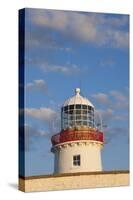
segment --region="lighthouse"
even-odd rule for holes
[[[61,131],[58,133],[52,136],[51,140],[52,144],[51,150],[54,154],[54,173],[57,174],[64,173],[85,172],[89,172],[102,171],[102,167],[101,152],[104,142],[103,132],[96,127],[94,115],[95,115],[95,108],[91,102],[86,98],[80,95],[80,88],[75,88],[75,95],[71,97],[65,101],[61,108]]]

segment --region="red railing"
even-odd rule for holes
[[[52,136],[51,141],[53,145],[54,145],[66,142],[78,140],[93,140],[97,141],[104,142],[103,134],[104,133],[97,130],[64,130],[62,131],[61,132],[57,134]]]

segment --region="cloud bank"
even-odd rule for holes
[[[96,45],[97,46],[104,46],[116,48],[127,48],[129,44],[129,37],[128,28],[124,28],[128,26],[128,16],[126,15],[112,15],[91,13],[77,12],[72,12],[48,10],[34,10],[34,8],[30,14],[32,24],[38,27],[43,28],[44,28],[45,31],[47,27],[50,33],[50,30],[58,32],[61,35],[69,40],[76,40],[80,42],[91,43]],[[54,46],[54,40],[49,36],[51,35],[47,36],[50,43],[51,43],[51,40]],[[39,42],[39,37],[38,39],[38,44]]]

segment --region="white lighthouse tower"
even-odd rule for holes
[[[86,98],[80,95],[80,89],[76,88],[75,92],[76,94],[72,97],[65,101],[61,109],[61,132],[55,135],[53,135],[51,139],[52,145],[51,151],[54,153],[54,173],[66,173],[81,172],[102,171],[101,152],[102,147],[104,142],[103,139],[103,133],[95,127],[94,114],[94,107],[92,103]]]

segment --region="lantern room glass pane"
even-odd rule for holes
[[[87,109],[90,110],[91,110],[91,106],[87,106]]]
[[[81,114],[81,110],[76,110],[76,115],[77,115]]]
[[[82,105],[82,109],[88,110],[87,109],[87,105]]]
[[[76,115],[76,120],[81,120],[81,115]]]
[[[87,126],[87,121],[83,121],[83,125],[86,126]]]
[[[69,114],[73,114],[74,112],[74,110],[69,110],[68,112]]]
[[[82,114],[87,114],[87,110],[82,110]]]
[[[81,104],[76,104],[76,109],[81,109]]]
[[[64,109],[64,111],[67,111],[68,110],[68,106],[65,106]]]
[[[83,124],[82,123],[81,121],[76,121],[76,125],[78,126]]]
[[[87,116],[83,115],[85,116],[82,116],[83,121],[84,120],[87,120]]]
[[[69,105],[69,110],[74,110],[74,105]]]

